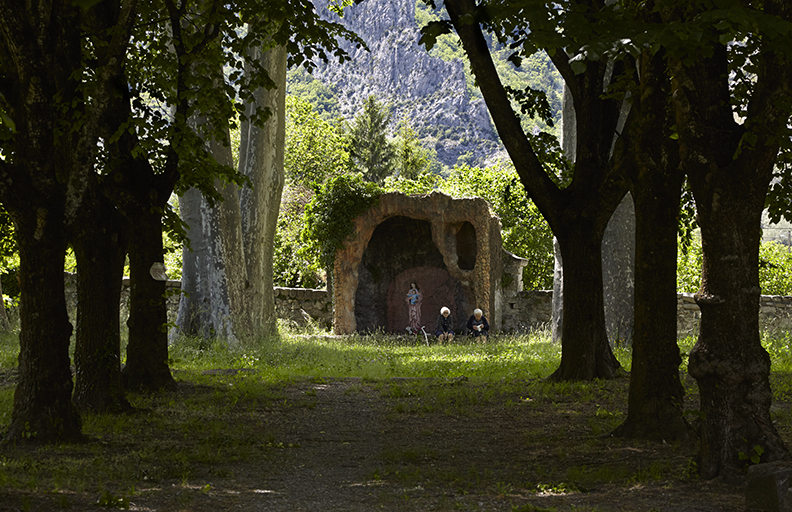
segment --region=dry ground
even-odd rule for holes
[[[245,409],[229,421],[242,422],[259,441],[248,456],[195,469],[181,478],[150,478],[144,469],[127,503],[130,509],[148,511],[400,511],[450,511],[454,510],[519,512],[542,511],[742,512],[745,508],[742,485],[698,481],[689,474],[696,445],[632,442],[611,438],[607,433],[622,420],[627,380],[600,383],[594,397],[528,395],[516,388],[478,386],[463,379],[438,382],[397,379],[382,384],[352,379],[302,380],[277,389],[275,398]],[[8,490],[0,478],[0,510],[98,510],[96,492]],[[172,400],[206,392],[223,401],[219,386],[182,383]],[[104,458],[129,449],[123,441],[97,440]],[[0,457],[14,457],[16,449],[7,448]],[[157,411],[139,414],[141,422]],[[173,436],[167,432],[152,432],[151,436]]]

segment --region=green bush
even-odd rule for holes
[[[354,224],[352,220],[377,204],[382,189],[374,183],[365,181],[361,174],[335,176],[326,182],[305,207],[304,224],[300,239],[305,244],[301,250],[301,255],[319,262],[323,268],[332,269],[337,251],[342,248],[345,238],[354,233]]]
[[[792,295],[792,253],[789,248],[775,241],[761,243],[759,257],[759,276],[761,292],[764,295]],[[689,246],[684,250],[680,248],[678,252],[677,273],[677,288],[679,292],[695,293],[700,287],[700,278],[702,262],[702,250],[700,237],[694,236]]]

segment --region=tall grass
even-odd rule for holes
[[[276,380],[303,377],[358,377],[366,379],[377,379],[395,377],[470,378],[492,380],[546,377],[557,367],[560,359],[560,346],[552,343],[546,333],[529,335],[493,337],[488,344],[475,344],[466,338],[459,338],[450,344],[426,343],[424,338],[386,335],[379,333],[363,336],[300,335],[282,330],[279,337],[255,341],[243,341],[230,346],[221,340],[215,340],[210,343],[194,338],[181,338],[170,349],[173,367],[185,371],[201,371],[214,368],[253,369],[265,378]]]
[[[544,380],[560,363],[560,345],[552,343],[548,331],[516,336],[493,336],[488,344],[476,344],[463,337],[448,345],[426,344],[424,339],[378,333],[366,336],[333,336],[326,332],[281,328],[277,337],[228,345],[225,341],[182,337],[170,347],[171,366],[182,384],[178,393],[128,394],[136,412],[128,415],[83,414],[83,432],[96,442],[73,446],[31,448],[6,446],[0,451],[0,487],[27,498],[44,494],[78,500],[80,494],[103,506],[123,506],[139,487],[168,489],[177,481],[183,482],[180,493],[196,487],[233,486],[240,464],[256,463],[275,469],[287,450],[292,450],[291,439],[267,425],[271,411],[277,407],[311,408],[316,398],[307,391],[299,400],[286,399],[287,391],[282,384],[301,379],[361,377],[360,388],[370,386],[392,405],[394,419],[401,413],[436,414],[454,417],[475,416],[478,406],[540,410],[561,423],[582,417],[577,426],[591,432],[590,448],[579,448],[585,460],[602,447],[602,435],[612,431],[625,417],[627,380],[553,383]],[[0,437],[10,424],[13,401],[13,376],[19,347],[17,334],[0,335]],[[792,382],[788,383],[790,335],[767,335],[762,339],[773,360],[773,387],[779,401],[792,398]],[[585,466],[575,467],[548,464],[549,477],[535,476],[535,481],[584,482],[606,478]],[[537,450],[555,442],[553,450],[565,452],[568,448],[562,430],[549,442],[545,431],[539,430],[523,434]],[[400,447],[396,462],[384,468],[401,468],[403,459],[413,459],[408,447]],[[694,338],[680,340],[684,371]],[[617,348],[614,354],[629,369],[630,348]],[[658,466],[639,478],[650,479],[666,470]],[[776,414],[776,420],[790,426],[790,417]],[[633,479],[615,472],[606,479]],[[207,372],[219,369],[235,369],[231,372]],[[621,467],[619,460],[608,466]]]

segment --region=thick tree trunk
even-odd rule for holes
[[[234,282],[238,294],[244,290],[246,306],[252,312],[252,328],[255,334],[271,336],[277,334],[273,273],[274,240],[285,178],[284,163],[285,135],[285,110],[287,49],[281,45],[255,57],[268,72],[278,88],[271,90],[259,90],[256,95],[258,108],[267,108],[273,113],[263,128],[250,127],[243,132],[240,154],[240,171],[251,179],[252,187],[243,189],[240,194],[240,206],[242,214],[242,225],[243,243],[247,273],[247,281]],[[241,314],[245,310],[235,309],[236,314]]]
[[[603,304],[602,269],[601,254],[602,232],[596,230],[593,226],[578,222],[562,233],[557,233],[564,266],[564,295],[563,302],[564,320],[562,326],[562,360],[558,369],[550,376],[551,380],[561,381],[568,380],[589,380],[597,378],[611,379],[615,377],[620,367],[610,348],[606,331]]]
[[[653,57],[645,56],[639,64],[641,95],[636,99],[627,129],[627,137],[632,159],[628,165],[632,183],[632,193],[635,199],[636,231],[636,253],[633,351],[628,404],[628,417],[617,429],[614,434],[625,437],[667,441],[685,439],[689,436],[689,429],[682,416],[684,392],[679,376],[681,359],[677,343],[676,276],[677,224],[683,177],[679,164],[678,148],[670,133],[672,123],[668,102],[670,91],[664,56],[658,53]]]
[[[654,179],[641,179],[635,188],[636,208],[636,267],[634,332],[627,419],[615,432],[619,436],[668,441],[688,438],[688,429],[682,417],[684,390],[679,377],[680,355],[677,343],[676,272],[677,220],[681,184],[678,177],[672,177],[669,184],[662,175]]]
[[[702,424],[699,469],[704,478],[739,475],[747,462],[739,456],[761,455],[762,462],[791,458],[770,417],[772,394],[769,383],[770,359],[760,340],[758,319],[760,290],[758,276],[758,252],[761,236],[760,222],[764,195],[750,197],[749,189],[743,181],[731,179],[705,192],[695,185],[699,224],[701,228],[703,254],[702,285],[695,297],[701,311],[700,334],[689,358],[689,373],[699,383],[701,410],[705,417]]]
[[[188,223],[192,252],[185,250],[183,262],[183,290],[188,296],[182,296],[177,323],[178,332],[188,334],[217,335],[231,341],[241,338],[273,335],[277,333],[272,272],[274,239],[284,178],[286,49],[279,47],[254,56],[268,71],[278,88],[270,91],[261,90],[256,93],[256,104],[248,107],[249,114],[256,108],[269,108],[271,115],[263,127],[243,124],[240,151],[240,171],[250,179],[251,187],[240,188],[232,184],[216,183],[224,200],[213,207],[200,197],[197,190],[188,191],[180,204],[182,218]],[[212,142],[213,154],[218,163],[232,165],[231,149]]]
[[[121,287],[129,226],[118,211],[103,197],[98,197],[95,190],[91,190],[84,199],[77,231],[73,233],[72,240],[77,263],[77,322],[75,356],[76,377],[75,382],[74,401],[79,410],[99,412],[120,412],[132,408],[125,397],[120,378],[120,322],[119,318]]]
[[[180,217],[187,226],[187,237],[190,241],[190,247],[184,247],[182,254],[182,267],[181,294],[176,325],[170,336],[174,337],[179,334],[207,338],[215,332],[218,332],[212,319],[210,293],[206,285],[208,281],[214,279],[208,271],[208,261],[212,261],[208,242],[212,237],[209,232],[212,228],[204,224],[202,212],[203,199],[199,190],[192,187],[182,195],[179,200]],[[213,294],[217,296],[218,290]]]
[[[126,364],[122,371],[122,381],[126,389],[143,389],[147,390],[174,389],[176,385],[169,368],[167,324],[166,283],[152,275],[152,268],[155,263],[163,264],[162,227],[161,215],[155,211],[149,211],[136,220],[132,228],[129,247],[130,283],[129,309],[130,314],[127,324],[129,332]]]
[[[73,134],[64,132],[63,126],[71,122],[72,107],[82,101],[77,93],[76,70],[80,70],[82,10],[69,4],[56,2],[49,5],[45,16],[21,2],[0,2],[0,45],[3,49],[3,79],[0,83],[7,114],[15,121],[14,151],[0,160],[0,194],[4,205],[14,221],[20,259],[20,345],[18,378],[11,421],[5,440],[16,443],[50,443],[82,440],[79,414],[72,403],[73,385],[68,351],[72,329],[66,311],[63,269],[66,246],[67,213],[80,204],[83,170],[76,162]]]
[[[744,118],[738,122],[734,115],[732,85],[729,81],[729,51],[715,30],[704,35],[712,49],[692,64],[677,56],[669,58],[681,158],[695,199],[702,240],[703,259],[701,287],[695,296],[701,311],[700,335],[690,355],[688,369],[699,385],[702,420],[699,468],[702,478],[741,477],[747,459],[760,455],[761,461],[790,460],[790,454],[772,423],[770,412],[769,357],[760,342],[758,318],[759,299],[758,256],[761,237],[760,220],[779,149],[778,140],[785,133],[790,114],[788,98],[792,92],[792,62],[776,54],[772,47],[764,47],[752,57],[755,74]],[[792,4],[785,1],[768,0],[762,4],[764,13],[792,21]],[[661,10],[665,21],[676,21],[679,12]]]
[[[38,443],[77,442],[82,440],[80,417],[72,402],[73,385],[68,351],[72,329],[66,310],[63,270],[66,245],[62,209],[53,201],[48,201],[46,205],[33,203],[23,212],[14,213],[20,259],[20,346],[18,376],[11,422],[5,441],[17,443],[33,442]]]

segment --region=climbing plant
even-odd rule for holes
[[[337,251],[342,248],[345,238],[354,233],[353,219],[376,205],[382,192],[381,188],[375,183],[364,181],[363,176],[359,174],[341,175],[331,178],[316,192],[313,198],[305,207],[304,224],[301,234],[301,239],[304,243],[301,252],[304,257],[318,260],[324,268],[331,270]]]

